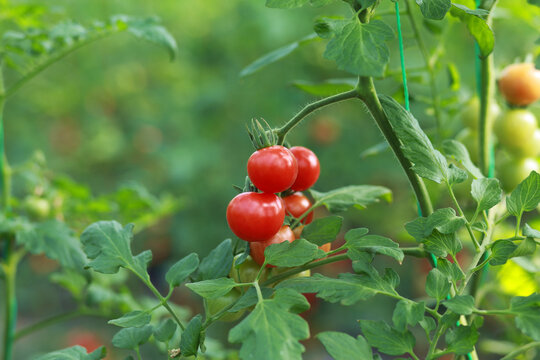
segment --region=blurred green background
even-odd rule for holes
[[[231,185],[242,185],[246,174],[246,162],[253,149],[245,130],[245,124],[253,117],[266,119],[271,125],[280,125],[313,98],[291,85],[296,80],[317,82],[332,78],[349,78],[349,74],[335,70],[335,65],[322,57],[326,42],[320,41],[305,46],[283,60],[245,78],[239,76],[241,69],[264,53],[297,40],[311,33],[314,19],[322,10],[309,8],[284,11],[265,8],[263,0],[189,1],[182,0],[132,1],[109,0],[73,1],[50,0],[42,2],[54,10],[52,18],[60,21],[67,18],[84,23],[118,14],[146,16],[157,15],[179,43],[178,58],[171,62],[164,50],[125,34],[116,35],[85,47],[53,66],[19,91],[5,109],[7,155],[11,163],[25,162],[37,149],[43,150],[50,168],[89,185],[98,194],[110,192],[127,183],[139,182],[155,194],[170,193],[181,200],[179,212],[136,237],[135,249],[151,248],[154,253],[154,272],[160,276],[166,265],[193,251],[205,254],[225,238],[232,236],[225,219],[225,208],[236,192]],[[388,186],[395,193],[392,204],[381,203],[366,210],[351,210],[346,215],[346,228],[364,226],[376,233],[407,242],[402,224],[416,217],[416,207],[405,177],[389,151],[365,158],[360,153],[382,141],[382,136],[360,102],[337,104],[317,113],[294,130],[288,140],[293,144],[309,147],[317,153],[321,162],[321,176],[315,188],[322,191],[353,184],[376,184]],[[464,27],[455,21],[444,20],[448,27],[443,39],[427,34],[430,48],[442,44],[443,53],[438,62],[437,85],[450,104],[444,116],[444,137],[452,137],[462,128],[457,112],[475,91],[474,43]],[[495,56],[497,70],[518,59],[534,59],[534,43],[539,36],[540,14],[524,1],[502,0],[494,24],[497,42]],[[55,266],[33,257],[21,271],[19,278],[21,322],[28,324],[43,317],[44,311],[53,315],[71,303],[60,288],[41,282]],[[76,328],[58,326],[30,337],[16,347],[16,359],[25,359],[37,352],[52,350],[74,341],[71,337],[81,333],[107,343],[116,329],[100,319],[76,319],[68,323]],[[339,329],[357,333],[355,318],[390,318],[390,300],[378,299],[349,308],[321,304],[312,314],[312,332]],[[432,110],[418,99],[429,95],[425,75],[411,74],[412,111],[431,134],[434,126]],[[401,271],[401,289],[406,295],[416,297],[422,294],[416,271],[425,264],[407,259]],[[421,67],[422,60],[410,32],[408,21],[404,21],[406,66]],[[401,87],[398,76],[377,83],[379,91],[400,97]],[[318,342],[308,341],[306,359],[327,359]],[[396,40],[390,42],[391,55],[390,72],[400,70]],[[174,298],[198,310],[195,299],[184,291]],[[336,4],[325,9],[325,14],[347,14],[346,5]],[[454,64],[460,75],[457,85],[449,76],[445,66]],[[224,327],[209,335],[226,339]],[[395,17],[386,15],[383,20],[395,28]],[[127,352],[117,351],[109,359],[123,358]],[[383,8],[391,10],[391,1],[383,1]],[[34,300],[36,291],[42,292],[39,303]],[[4,22],[1,30],[9,29],[11,24]],[[143,350],[154,354],[148,344]]]

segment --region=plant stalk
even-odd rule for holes
[[[364,102],[393,151],[405,173],[413,189],[423,216],[427,216],[434,212],[428,192],[423,181],[412,169],[412,164],[405,156],[401,148],[401,144],[393,129],[381,104],[378,97],[371,77],[360,76],[357,90],[359,98]]]
[[[284,125],[280,128],[275,131],[278,136],[278,144],[283,144],[285,137],[289,131],[293,129],[300,121],[308,115],[317,110],[323,107],[334,103],[353,98],[357,97],[357,93],[355,89],[349,91],[330,96],[314,102],[307,105]]]

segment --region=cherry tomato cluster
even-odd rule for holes
[[[510,107],[503,113],[494,101],[488,111],[488,126],[493,126],[502,153],[497,162],[497,174],[501,181],[504,188],[508,191],[513,190],[532,170],[539,171],[540,167],[536,158],[540,153],[540,132],[535,115],[524,107],[540,99],[540,70],[535,69],[533,64],[527,63],[509,65],[502,72],[498,82],[499,91]],[[461,116],[465,128],[456,138],[468,147],[472,161],[478,162],[479,147],[478,142],[478,116],[480,108],[479,98],[474,97],[462,111]]]
[[[495,131],[500,146],[506,153],[498,164],[498,174],[504,187],[509,191],[519,184],[532,170],[539,171],[540,167],[536,158],[540,153],[540,131],[535,115],[524,107],[525,107],[540,99],[540,70],[535,69],[532,63],[520,63],[508,66],[502,72],[498,82],[499,90],[511,108],[496,120]]]
[[[286,215],[296,218],[302,217],[301,224],[309,224],[313,218],[313,213],[305,214],[312,206],[310,200],[301,192],[308,189],[316,183],[320,173],[320,164],[316,155],[310,150],[304,147],[296,146],[289,149],[280,145],[273,145],[255,151],[250,157],[247,164],[248,175],[251,182],[260,192],[244,192],[232,199],[227,208],[227,219],[229,226],[235,235],[244,240],[250,242],[250,252],[254,260],[260,264],[264,264],[264,249],[270,245],[286,241],[293,242],[296,238],[295,234],[289,225],[284,225]]]

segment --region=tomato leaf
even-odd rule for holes
[[[333,213],[347,210],[352,207],[364,208],[368,205],[379,201],[380,197],[390,201],[391,199],[391,191],[385,187],[366,185],[358,185],[356,186],[348,186],[340,188],[324,193],[312,189],[310,192],[317,204],[326,206],[329,211]]]
[[[469,153],[467,149],[463,144],[456,140],[451,139],[449,140],[444,140],[442,146],[443,144],[443,150],[446,155],[456,160],[465,167],[465,168],[474,178],[479,179],[484,177],[480,170],[475,166],[470,157]]]
[[[435,20],[442,20],[450,9],[452,5],[451,0],[416,0],[420,7],[422,13],[425,18]]]
[[[266,0],[266,6],[270,8],[276,8],[287,9],[301,7],[308,3],[310,1],[308,0]]]
[[[199,274],[200,280],[216,279],[217,278],[225,277],[229,274],[233,261],[233,252],[231,239],[226,239],[210,252],[209,255],[202,260],[199,267]]]
[[[89,226],[84,230],[81,236],[84,251],[91,260],[87,265],[96,271],[107,274],[114,274],[122,267],[130,269],[138,274],[141,278],[149,278],[146,269],[147,264],[151,259],[151,251],[146,251],[136,256],[132,256],[131,247],[133,224],[129,224],[123,228],[117,221],[100,221]]]
[[[486,14],[483,12],[478,12],[478,10],[472,10],[462,5],[457,4],[453,4],[450,10],[451,15],[461,20],[467,27],[470,33],[476,41],[479,47],[481,57],[487,57],[493,50],[495,41],[493,32],[485,20],[480,17]]]
[[[505,264],[517,247],[512,241],[504,239],[505,240],[498,240],[494,242],[491,246],[491,252],[492,250],[491,258],[489,264],[493,266]]]
[[[413,171],[423,178],[429,179],[438,183],[442,181],[448,182],[450,175],[446,158],[437,150],[433,146],[431,142],[420,126],[418,122],[409,111],[405,110],[400,104],[390,97],[382,95],[379,98],[386,114],[397,136],[402,143],[401,147],[405,155],[411,162]]]
[[[339,302],[343,305],[347,306],[352,305],[359,301],[369,299],[378,293],[391,294],[396,294],[394,289],[397,284],[392,277],[388,276],[381,277],[378,273],[374,272],[371,274],[351,274],[347,273],[341,274],[337,278],[330,278],[317,273],[310,277],[289,279],[282,282],[275,287],[278,288],[290,288],[303,293],[317,293],[317,297],[321,298],[329,302],[334,303]]]
[[[186,326],[185,330],[182,334],[180,342],[180,348],[182,356],[186,357],[193,356],[197,355],[199,347],[201,341],[202,321],[202,317],[199,313],[198,315],[194,316]]]
[[[345,237],[347,248],[348,246],[349,251],[363,251],[382,254],[392,257],[400,263],[403,261],[404,255],[398,244],[388,238],[376,235],[365,235],[364,230],[366,229],[353,229],[346,233]]]
[[[102,359],[106,357],[106,348],[102,346],[97,349],[91,353],[89,355],[84,347],[78,345],[72,347],[57,351],[52,352],[38,357],[34,360],[97,360]]]
[[[29,251],[34,254],[45,253],[46,256],[59,262],[62,266],[77,270],[82,268],[86,262],[85,256],[79,240],[74,233],[66,224],[56,220],[50,220],[45,222],[33,224],[28,224],[16,232],[16,239],[17,243],[22,245]]]
[[[445,259],[438,259],[438,267],[437,265],[438,270],[442,272],[449,280],[456,282],[464,279],[465,278],[465,274],[461,271],[458,265],[449,261]]]
[[[446,276],[440,271],[436,267],[429,272],[427,277],[426,284],[426,291],[429,296],[436,299],[438,301],[445,299],[449,292],[451,287],[451,284]]]
[[[282,47],[262,56],[241,70],[240,76],[243,77],[250,75],[256,72],[262,68],[268,65],[278,61],[290,54],[301,46],[308,44],[314,41],[318,40],[316,34],[310,34],[304,38]]]
[[[507,198],[506,202],[508,211],[511,215],[520,216],[525,212],[534,210],[540,202],[540,175],[533,170],[528,177],[520,183],[514,191]]]
[[[443,302],[444,305],[453,312],[457,314],[464,315],[468,315],[472,314],[473,310],[475,309],[474,302],[474,298],[470,295],[460,295],[452,298]]]
[[[115,325],[121,327],[127,328],[132,327],[141,327],[150,323],[151,319],[150,313],[143,311],[133,311],[126,314],[119,318],[108,321],[109,324]]]
[[[487,210],[498,204],[502,198],[502,189],[500,185],[499,180],[494,178],[482,178],[473,180],[471,193],[473,197],[477,203],[477,212]]]
[[[172,339],[177,329],[177,325],[176,324],[173,320],[169,318],[161,322],[159,326],[158,327],[154,329],[154,331],[153,335],[156,340],[166,343]]]
[[[243,320],[229,332],[229,342],[234,343],[242,343],[239,354],[241,359],[273,360],[280,359],[301,360],[301,355],[305,350],[304,346],[297,341],[309,338],[309,328],[307,322],[296,313],[310,308],[304,296],[290,289],[277,289],[273,299],[266,299],[258,303],[254,310]]]
[[[389,60],[389,51],[385,42],[394,38],[393,29],[381,20],[373,20],[369,23],[363,24],[355,17],[337,31],[328,44],[324,56],[325,58],[336,61],[338,68],[347,71],[356,75],[369,76],[383,76],[387,64]]]
[[[123,349],[134,349],[143,344],[147,342],[152,334],[153,330],[152,325],[146,325],[142,327],[135,327],[125,328],[116,333],[112,339],[112,343],[115,347]]]
[[[179,286],[190,275],[196,270],[199,264],[199,258],[197,254],[193,253],[187,256],[180,260],[172,266],[166,274],[165,277],[171,288]]]
[[[377,348],[381,352],[390,355],[400,355],[413,352],[413,348],[415,344],[415,339],[412,333],[408,330],[401,332],[391,327],[383,321],[359,320],[362,331],[369,344]]]
[[[278,244],[274,244],[269,246],[265,249],[264,254],[268,264],[270,264],[282,267],[288,267],[299,266],[316,259],[326,256],[326,254],[323,250],[319,249],[317,245],[311,243],[304,239],[299,239],[290,243],[286,241]]]
[[[328,216],[320,219],[316,219],[305,227],[302,232],[302,237],[310,242],[320,246],[327,243],[334,241],[339,233],[343,222],[343,218],[339,216]]]
[[[198,282],[185,284],[188,288],[202,297],[208,299],[214,299],[222,296],[226,294],[232,290],[236,285],[235,281],[230,278],[217,278],[219,279],[205,280]]]
[[[465,326],[461,325],[453,329],[448,330],[445,337],[446,342],[448,346],[447,350],[458,355],[465,355],[469,353],[474,350],[474,346],[477,341],[479,336],[478,332],[474,326]]]
[[[425,306],[425,302],[416,302],[409,300],[400,300],[396,305],[392,316],[392,320],[396,329],[400,331],[405,331],[408,325],[412,327],[424,319]]]
[[[533,294],[527,297],[515,297],[511,299],[510,309],[516,316],[515,322],[517,327],[525,334],[536,341],[540,341],[540,294]]]
[[[317,339],[322,343],[329,354],[336,360],[347,360],[354,359],[373,360],[373,355],[371,349],[365,338],[359,335],[356,339],[345,333],[330,331],[317,334]]]

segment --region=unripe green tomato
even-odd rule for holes
[[[467,149],[469,153],[471,159],[474,163],[478,163],[479,154],[478,137],[478,133],[470,128],[465,128],[456,136],[456,140],[460,141]]]
[[[538,129],[536,118],[533,113],[524,109],[515,109],[507,112],[499,118],[495,125],[495,132],[501,145],[510,153],[519,157],[532,157],[537,155],[540,147],[539,141],[540,135],[537,131]]]
[[[239,291],[233,288],[230,292],[225,295],[215,299],[207,299],[207,306],[210,317],[215,315],[219,312],[224,308],[230,305],[236,301],[241,295]],[[238,320],[243,314],[246,310],[242,310],[237,312],[232,313],[228,313],[228,312],[219,319],[221,321],[230,322]]]
[[[539,172],[540,168],[538,161],[534,158],[515,159],[511,157],[501,159],[497,165],[497,175],[500,180],[505,191],[510,192],[515,189],[517,185],[523,181],[533,170]]]
[[[230,272],[229,277],[233,279],[238,283],[245,283],[254,282],[256,278],[259,271],[260,267],[249,255],[241,265],[237,269],[235,266],[236,260],[242,255],[238,255],[234,258],[232,267]],[[267,274],[264,269],[260,279],[261,281],[266,280]]]
[[[50,212],[50,206],[49,202],[45,199],[34,196],[30,196],[25,199],[24,204],[24,208],[30,217],[39,220],[44,220],[49,216]]]
[[[460,117],[464,126],[469,128],[475,131],[478,131],[479,125],[480,103],[479,99],[476,95],[467,103],[464,109],[460,112]],[[496,118],[501,114],[501,109],[496,102],[492,101],[490,104],[489,110],[487,118],[488,126],[491,126]]]

